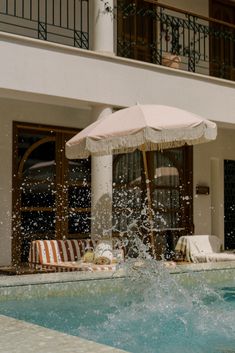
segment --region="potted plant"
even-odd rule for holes
[[[168,52],[166,52],[162,54],[162,62],[161,60],[162,65],[168,67],[172,68],[179,69],[181,61],[181,59],[179,55]]]
[[[165,66],[177,69],[180,67],[181,59],[180,54],[181,46],[179,42],[180,36],[179,30],[179,26],[175,25],[171,27],[171,36],[169,33],[169,27],[166,25],[162,25],[161,28],[161,40],[164,45],[165,43],[165,49],[166,49],[162,54],[162,60],[161,62],[163,66]],[[164,33],[164,38],[163,36]]]

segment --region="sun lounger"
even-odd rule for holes
[[[176,245],[175,250],[177,252],[182,256],[185,261],[194,262],[192,263],[207,262],[231,261],[235,261],[235,254],[231,253],[227,253],[222,251],[222,244],[220,240],[217,236],[211,235],[192,235],[190,236],[184,236],[180,237]]]
[[[54,270],[55,272],[76,271],[99,271],[110,270],[112,271],[116,269],[116,264],[112,263],[107,265],[98,265],[96,264],[83,262],[82,259],[84,255],[87,248],[93,248],[93,250],[98,243],[89,239],[73,239],[71,240],[36,240],[31,242],[30,250],[29,255],[29,264],[30,268],[40,270]],[[116,249],[120,245],[115,242],[115,243]]]

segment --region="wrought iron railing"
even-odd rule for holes
[[[89,0],[0,0],[0,31],[4,31],[6,32],[58,43],[77,47],[85,49],[89,49],[89,40],[88,36],[89,28]]]
[[[232,80],[235,80],[235,25],[230,24],[220,21],[179,10],[175,8],[158,3],[154,0],[146,0],[144,7],[138,7],[138,2],[133,1],[120,1],[117,10],[118,31],[117,46],[118,55],[185,70]]]

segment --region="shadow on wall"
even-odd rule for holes
[[[93,238],[111,237],[112,235],[112,199],[110,195],[106,193],[98,200],[96,204],[92,209],[92,229],[91,233]]]

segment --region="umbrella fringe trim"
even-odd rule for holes
[[[148,128],[134,135],[111,137],[110,139],[98,140],[87,138],[85,150],[86,150],[87,154],[100,155],[118,153],[131,152],[136,149],[145,150],[161,150],[167,148],[179,147],[186,144],[189,145],[202,143],[216,138],[216,130],[203,125],[202,125],[190,129],[180,129],[162,131],[158,131]]]
[[[192,145],[210,141],[216,139],[217,129],[213,122],[211,126],[204,123],[197,126],[179,129],[177,126],[175,129],[157,131],[149,127],[139,132],[132,135],[128,134],[125,136],[112,136],[104,140],[93,139],[88,137],[86,138],[82,138],[79,143],[69,144],[66,145],[66,157],[72,159],[83,158],[87,158],[91,155],[99,156],[113,154],[133,152],[137,149],[144,151],[153,150],[162,150],[168,148],[174,148],[186,145]]]

